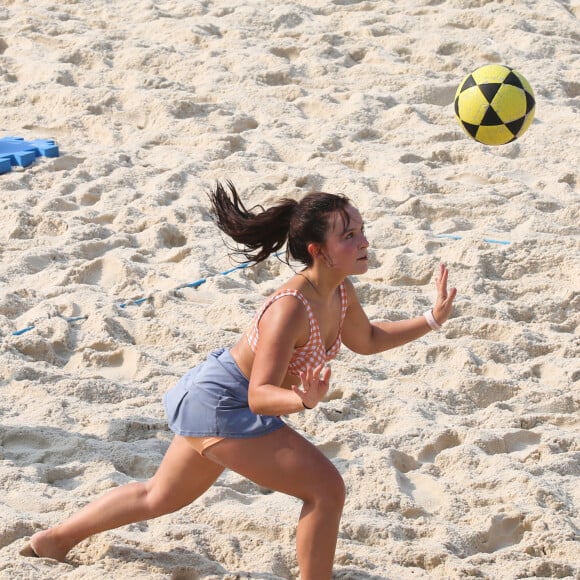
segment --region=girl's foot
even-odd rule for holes
[[[64,562],[69,549],[66,547],[62,546],[54,536],[52,530],[47,530],[38,532],[31,537],[29,543],[21,550],[20,555],[30,557],[50,558],[62,562]]]

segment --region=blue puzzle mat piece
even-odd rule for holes
[[[49,140],[39,139],[31,141],[26,141],[22,138],[16,137],[5,137],[0,139],[0,173],[5,173],[11,170],[11,166],[17,166],[26,167],[33,163],[37,157],[41,156],[50,157],[59,157],[59,151],[58,147],[53,140]]]

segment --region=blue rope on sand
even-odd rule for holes
[[[510,241],[493,239],[491,238],[482,238],[482,242],[483,241],[487,243],[505,245],[510,245],[511,243]],[[460,235],[452,234],[439,234],[434,237],[456,240],[460,240],[464,238]]]
[[[174,290],[179,290],[187,288],[197,288],[206,282],[208,278],[202,278],[190,283],[183,284],[175,288]],[[139,305],[149,300],[152,296],[148,296],[125,302],[119,305],[120,308],[124,308],[130,305]],[[213,276],[212,277],[219,275],[227,275],[235,271],[249,267],[254,262],[246,262],[227,270]]]
[[[36,325],[31,325],[29,326],[12,332],[11,335],[14,336],[19,336],[34,329]],[[82,320],[86,320],[88,317],[88,315],[81,315],[83,316],[69,317],[60,317],[64,319],[69,323],[70,323]]]
[[[30,326],[17,330],[11,333],[14,336],[18,336],[24,334],[29,331],[34,329],[36,327],[34,326]]]
[[[248,268],[254,262],[245,262],[234,267],[209,277],[201,278],[195,281],[177,286],[174,290],[181,290],[187,288],[197,288],[207,282],[208,278],[214,277],[219,275],[224,276],[242,269]],[[118,305],[123,309],[131,305],[140,305],[150,300],[152,296],[147,296],[124,302]],[[20,336],[34,329],[35,325],[31,325],[24,328],[11,332],[12,336]],[[461,240],[463,237],[455,234],[439,234],[434,237],[456,240]],[[494,244],[509,245],[510,241],[492,239],[483,237],[483,241]],[[70,323],[87,319],[88,315],[83,316],[69,317],[62,317]],[[273,255],[278,257],[282,254],[279,252]]]
[[[213,276],[204,277],[189,283],[182,284],[175,288],[175,290],[179,290],[187,288],[197,288],[206,282],[209,278],[221,275],[227,275],[235,271],[247,268],[254,263],[252,262],[245,262]],[[131,305],[140,305],[150,300],[151,296],[150,296],[124,302],[118,305],[121,309]],[[36,325],[31,325],[12,332],[11,336],[20,336],[34,329]],[[70,323],[88,319],[88,314],[83,316],[69,317],[61,317]],[[276,256],[281,255],[278,252]]]

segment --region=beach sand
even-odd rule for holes
[[[335,362],[329,398],[314,411],[290,416],[287,421],[329,456],[345,478],[348,496],[338,541],[334,577],[343,579],[580,578],[580,476],[579,205],[580,1],[505,1],[465,0],[316,0],[305,2],[145,0],[95,1],[4,0],[0,9],[0,136],[56,140],[61,154],[0,175],[0,579],[296,579],[294,538],[300,503],[227,472],[202,498],[180,512],[92,537],[73,550],[66,564],[18,555],[32,533],[55,524],[108,489],[153,475],[171,439],[160,399],[179,377],[216,347],[234,344],[263,300],[293,273],[274,256],[260,265],[221,274],[236,265],[209,216],[206,193],[216,180],[232,179],[250,207],[317,190],[346,193],[363,213],[371,246],[370,272],[352,280],[371,319],[399,319],[420,314],[434,302],[436,266],[446,262],[458,292],[454,314],[442,330],[398,349],[366,358],[344,349]],[[467,138],[453,116],[453,97],[458,84],[467,73],[487,63],[505,63],[524,73],[536,92],[536,119],[527,133],[514,143],[492,149]]]

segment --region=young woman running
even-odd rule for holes
[[[364,274],[368,268],[368,244],[361,215],[345,196],[325,193],[310,193],[300,201],[285,199],[265,211],[261,206],[247,210],[230,181],[225,188],[219,183],[209,197],[218,227],[243,248],[242,252],[249,261],[260,262],[287,244],[287,255],[305,266],[277,290],[256,313],[246,332],[233,347],[212,352],[206,361],[189,371],[164,397],[165,408],[174,437],[156,474],[149,481],[126,484],[106,493],[61,524],[31,536],[27,554],[64,560],[70,549],[93,534],[179,510],[201,496],[227,467],[264,487],[294,496],[303,502],[296,534],[297,559],[302,580],[330,580],[345,491],[343,480],[333,464],[316,447],[283,422],[282,416],[315,408],[328,392],[331,372],[326,363],[337,355],[342,342],[355,353],[372,354],[408,343],[441,326],[449,317],[457,290],[447,290],[448,270],[441,264],[436,284],[438,294],[433,308],[421,316],[394,322],[369,322],[348,276]]]

